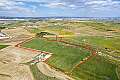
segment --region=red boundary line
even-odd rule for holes
[[[57,37],[60,38],[60,40],[56,39],[56,40],[50,40],[47,37],[42,37],[48,41],[53,41],[53,42],[60,42],[78,47],[81,47],[91,52],[93,54],[84,58],[83,61],[80,61],[80,63],[77,65],[76,66],[82,65],[81,64],[85,63],[87,61],[97,54],[97,51],[96,50],[93,50],[93,48],[90,45],[87,44],[83,46],[82,45],[74,44],[74,43],[66,42],[66,41],[62,40],[63,37]],[[14,46],[22,49],[28,50],[33,52],[40,52],[41,53],[49,54],[49,52],[45,52],[45,51],[40,51],[41,50],[31,49],[31,48],[25,48],[25,47],[22,47],[22,44],[23,44],[32,40],[34,37],[31,38],[27,40],[17,44],[17,45]],[[47,58],[45,61],[47,61],[51,57]],[[52,38],[56,38],[56,37],[52,37]],[[50,38],[51,38],[51,37]]]
[[[81,47],[91,52],[93,54],[89,56],[88,56],[83,59],[83,61],[79,61],[81,62],[79,64],[74,67],[76,67],[84,63],[90,59],[97,54],[97,51],[96,50],[92,50],[94,49],[88,44],[87,44],[84,46],[72,43],[68,42],[65,41],[60,39],[59,41],[57,40],[59,39],[55,40],[49,40],[48,38],[44,37],[46,40],[50,41],[61,42],[67,44],[72,45],[77,47]],[[61,38],[60,36],[59,38]]]

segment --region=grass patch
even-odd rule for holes
[[[106,31],[116,29],[120,29],[120,26],[119,28],[120,24],[112,22],[100,22],[94,21],[92,22],[83,22],[84,25],[93,27],[95,29],[101,31]]]
[[[115,71],[116,67],[116,65],[111,63],[104,58],[99,56],[96,56],[91,59],[85,63],[75,68],[71,71],[72,68],[77,64],[84,58],[90,54],[89,52],[81,48],[66,47],[63,43],[54,42],[50,42],[43,39],[33,39],[33,40],[29,42],[24,44],[25,47],[33,48],[36,49],[50,52],[54,53],[52,57],[48,60],[48,63],[53,66],[64,71],[66,71],[69,73],[67,74],[72,73],[71,76],[77,80],[82,80],[80,79],[87,80],[118,80],[118,78]]]
[[[78,42],[83,42],[85,39],[85,43],[87,43],[101,47],[108,48],[115,50],[120,50],[120,46],[119,48],[120,44],[120,41],[119,43],[120,39],[120,38],[109,38],[101,37],[93,36],[95,37],[87,36],[89,37],[84,36],[86,37],[76,37],[73,39],[77,41],[75,42],[80,41]]]
[[[0,45],[0,49],[2,49],[8,46],[9,45]]]
[[[97,57],[94,57],[85,63],[81,65],[80,66],[75,68],[72,73],[73,73],[73,77],[77,80],[80,80],[82,78],[84,80],[119,80],[118,78],[115,70],[117,66],[111,62],[110,62],[103,57],[99,56],[95,56]],[[84,36],[86,37],[81,37],[69,38],[65,38],[68,40],[72,42],[74,42],[79,44],[86,43],[91,44],[93,46],[95,45],[96,47],[109,48],[113,50],[120,50],[119,45],[120,47],[119,39],[120,41],[120,38],[111,38],[109,39],[104,37],[100,37]],[[119,56],[116,52],[116,54],[114,53],[113,53],[110,55]]]
[[[119,79],[120,79],[120,64],[116,69],[116,73]]]
[[[99,48],[104,52],[106,52],[106,51],[105,47],[106,48],[110,50],[112,51],[108,53],[108,51],[107,53],[113,56],[118,57],[120,56],[120,46],[119,48],[120,44],[120,41],[119,43],[120,39],[119,37],[115,38],[114,37],[112,38],[101,37],[99,36],[100,37],[96,36],[85,36],[83,37],[78,37],[66,38],[66,40],[68,40],[72,42],[79,43],[77,44],[85,43],[89,44],[95,47]]]
[[[44,75],[42,72],[40,72],[36,64],[32,65],[29,65],[31,71],[35,80],[58,80],[58,79]]]
[[[74,35],[74,33],[66,30],[60,29],[56,29],[58,30],[51,30],[54,32],[59,34],[60,35]]]
[[[90,52],[85,50],[85,49],[82,48],[70,47],[63,43],[57,42],[45,41],[47,40],[41,39],[36,39],[38,38],[31,40],[33,41],[28,42],[23,45],[25,47],[36,49],[49,52],[53,53],[53,55],[48,61],[48,63],[56,67],[57,68],[61,69],[65,71],[69,71],[84,58],[89,55],[90,55]]]
[[[116,69],[116,65],[113,64],[109,62],[104,58],[99,56],[95,56],[97,57],[94,57],[85,63],[81,65],[80,66],[75,68],[72,73],[73,73],[73,77],[77,80],[80,80],[82,78],[84,80],[118,80],[118,79],[115,69]]]
[[[30,28],[26,30],[30,31],[28,32],[35,33],[41,33],[39,32],[44,31],[38,28]]]

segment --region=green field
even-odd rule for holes
[[[77,39],[78,41],[82,41],[84,38],[86,41],[86,42],[91,44],[96,45],[100,47],[109,48],[115,50],[120,50],[120,46],[119,48],[120,44],[120,41],[119,43],[120,39],[119,37],[117,38],[113,38],[115,37],[111,38],[102,37],[98,37],[94,36],[96,37],[76,37],[75,40]]]
[[[72,73],[73,73],[73,77],[77,80],[83,79],[84,80],[119,80],[116,73],[116,68],[117,66],[116,65],[111,63],[103,58],[104,57],[96,56],[94,57],[85,63],[81,65],[80,66],[75,68]]]
[[[32,41],[28,42],[23,45],[25,47],[41,50],[46,51],[53,53],[52,57],[47,61],[47,63],[55,67],[56,68],[68,73],[70,75],[77,80],[83,79],[86,80],[108,80],[106,79],[111,80],[118,80],[118,78],[116,74],[115,70],[117,66],[116,65],[111,63],[102,57],[98,56],[93,57],[92,59],[85,63],[73,69],[72,69],[77,63],[78,65],[80,61],[87,56],[91,54],[87,51],[81,48],[66,47],[65,44],[56,42],[50,42],[43,39],[33,39]]]
[[[75,65],[79,64],[80,61],[91,54],[90,52],[82,48],[78,48],[59,42],[53,42],[47,41],[43,39],[38,39],[36,38],[31,41],[28,42],[23,45],[25,47],[46,51],[53,53],[52,57],[46,62],[51,65],[57,69],[61,70],[61,71],[65,72],[76,80],[119,80],[117,75],[116,73],[117,71],[119,76],[120,75],[119,62],[115,62],[107,57],[105,57],[97,55],[93,57],[88,61],[83,64],[78,66],[79,67],[75,67]],[[62,21],[48,21],[44,22],[40,22],[40,26],[43,26],[36,29],[34,29],[33,32],[39,32],[39,30],[44,30],[54,32],[58,34],[59,35],[75,35],[75,36],[67,37],[62,40],[68,41],[72,43],[83,45],[84,44],[90,44],[94,49],[98,48],[97,49],[105,54],[107,54],[119,60],[120,54],[120,36],[119,38],[120,32],[120,24],[118,23],[110,22],[86,21],[80,22]],[[95,33],[94,35],[94,31],[95,29]],[[80,33],[78,34],[76,35],[76,33]],[[81,35],[84,34],[86,35]],[[49,39],[50,40],[53,38]],[[101,34],[102,32],[102,36]]]
[[[37,28],[31,28],[29,29],[25,29],[32,33],[41,33],[39,32],[44,31]]]
[[[2,49],[8,46],[9,45],[0,45],[0,49]]]
[[[61,69],[65,71],[70,71],[75,65],[80,64],[78,63],[86,57],[90,55],[90,52],[85,50],[86,49],[81,48],[71,47],[66,45],[66,44],[58,42],[53,42],[47,41],[43,39],[36,39],[38,38],[31,40],[33,41],[28,42],[23,45],[25,47],[36,49],[49,52],[53,53],[52,57],[49,59],[48,63],[56,67],[57,68]]]
[[[65,39],[68,40],[72,42],[79,43],[77,44],[86,43],[92,45],[104,50],[105,51],[106,51],[105,48],[109,49],[112,53],[109,52],[108,54],[118,57],[120,56],[120,46],[119,48],[120,44],[120,41],[119,43],[120,39],[119,37],[117,37],[109,38],[97,36],[89,36],[79,37],[81,36],[77,37],[67,38]]]
[[[109,61],[103,57],[99,56],[97,56],[95,57],[79,67],[73,70],[74,76],[76,76],[76,80],[77,79],[79,80],[79,76],[83,77],[82,78],[82,79],[87,80],[107,80],[105,79],[110,78],[110,80],[118,80],[117,74],[116,73],[117,63],[115,64]],[[110,38],[100,37],[92,36],[94,37],[90,36],[86,36],[82,37],[66,38],[66,40],[80,44],[86,43],[91,45],[95,47],[102,48],[104,51],[105,49],[103,48],[107,48],[111,50],[118,50],[118,51],[120,50],[119,45],[120,47],[119,39],[120,41],[120,38]],[[106,53],[111,55],[114,56],[119,57],[120,55],[119,53],[114,52],[112,53]]]

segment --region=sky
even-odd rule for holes
[[[77,17],[120,17],[120,0],[0,0],[0,16],[4,16],[19,17],[47,17],[56,16]]]

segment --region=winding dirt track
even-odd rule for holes
[[[43,62],[39,62],[37,65],[40,71],[44,74],[51,77],[55,77],[60,80],[75,80],[71,78],[63,73],[64,72],[57,71],[54,69],[50,68],[50,66]]]

